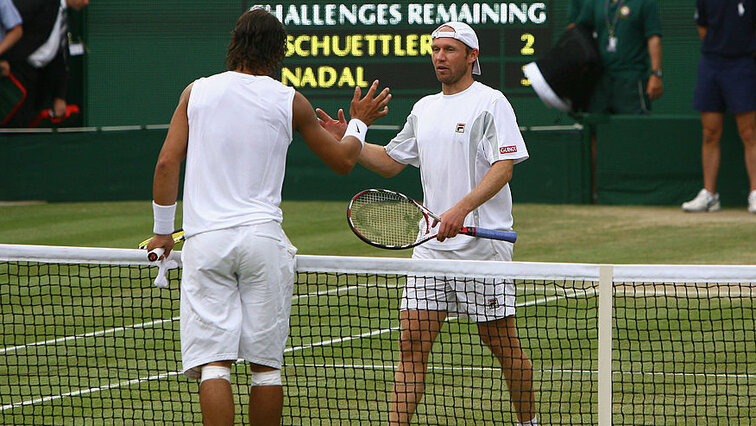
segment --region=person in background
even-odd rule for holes
[[[19,41],[23,34],[22,19],[20,14],[14,5],[11,0],[0,0],[0,77],[7,77],[10,72],[10,65],[7,59],[4,58],[6,52]]]
[[[581,10],[576,19],[570,25],[581,25],[593,30],[601,57],[602,71],[599,81],[595,84],[586,108],[587,113],[632,114],[645,114],[651,111],[651,102],[660,98],[663,94],[662,67],[661,21],[656,0],[583,0]],[[596,178],[597,154],[596,134],[592,133],[591,138],[592,202],[598,202],[598,191]]]
[[[659,98],[663,95],[662,68],[661,21],[656,0],[585,0],[580,13],[574,23],[588,27],[594,31],[603,65],[602,75],[595,87],[587,107],[587,112],[594,113],[629,114],[642,114],[650,112],[651,102]]]
[[[377,92],[378,82],[374,81],[364,98],[359,87],[355,88],[350,109],[351,118],[345,135],[338,139],[322,128],[309,101],[301,94],[270,77],[285,57],[287,35],[283,23],[262,8],[254,8],[241,15],[233,32],[226,59],[228,71],[195,81],[184,90],[175,111],[155,169],[153,188],[154,235],[147,249],[164,248],[166,257],[173,247],[174,218],[182,162],[186,160],[183,205],[183,227],[186,239],[182,253],[183,267],[180,309],[182,360],[185,376],[200,379],[200,404],[205,424],[230,425],[234,423],[235,408],[231,384],[231,367],[238,358],[248,360],[252,372],[249,399],[249,423],[253,425],[280,425],[283,403],[281,368],[288,332],[294,277],[296,251],[282,230],[281,193],[286,164],[286,155],[295,131],[302,136],[308,148],[337,173],[348,174],[358,160],[369,124],[388,113],[389,89]]]
[[[89,0],[16,0],[15,5],[23,20],[23,37],[7,52],[6,56],[14,75],[27,92],[27,97],[7,124],[8,127],[28,127],[32,121],[42,110],[51,109],[54,117],[64,117],[67,112],[68,46],[67,29],[67,9],[81,10],[89,4]]]
[[[367,143],[360,156],[360,164],[385,177],[395,176],[409,164],[420,168],[425,205],[432,211],[441,212],[437,238],[413,249],[412,258],[512,261],[513,243],[457,236],[463,225],[505,230],[513,227],[511,192],[508,185],[515,165],[529,156],[510,103],[502,93],[475,80],[473,74],[481,74],[477,34],[468,24],[449,21],[432,32],[432,60],[442,91],[423,98],[415,104],[403,128],[386,147]],[[393,425],[409,425],[424,394],[428,356],[448,314],[466,316],[476,323],[480,338],[500,363],[519,425],[535,425],[537,421],[532,379],[533,369],[517,335],[515,316],[515,291],[513,283],[503,278],[483,283],[472,279],[424,279],[408,277],[400,307],[400,359],[395,376],[388,422]],[[318,109],[323,125],[339,137],[347,127],[341,112],[337,121]]]
[[[701,55],[698,68],[698,77],[694,91],[693,108],[701,112],[703,140],[702,149],[703,187],[693,199],[682,204],[682,209],[687,212],[717,212],[721,206],[716,188],[721,156],[721,140],[725,110],[734,114],[739,134],[743,144],[746,168],[749,178],[748,212],[756,214],[756,63],[754,59],[756,52],[756,0],[696,0],[696,20],[699,35],[702,40]]]

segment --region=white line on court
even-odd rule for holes
[[[40,403],[63,398],[75,396],[142,383],[148,381],[157,380],[168,377],[182,374],[182,371],[175,371],[143,378],[139,378],[117,383],[45,397],[0,406],[0,412],[18,407]],[[0,353],[8,352],[35,346],[39,346],[49,344],[54,344],[84,338],[101,336],[129,329],[142,328],[178,320],[179,316],[174,318],[154,321],[82,334],[44,341],[11,347],[3,348]],[[293,300],[350,291],[356,289],[366,287],[363,285],[353,286],[341,287],[308,294],[295,296]],[[289,348],[285,352],[330,344],[325,342],[321,342],[296,348]],[[343,341],[355,339],[360,337],[343,338]],[[332,343],[337,342],[334,339]]]
[[[707,373],[692,373],[658,372],[634,371],[624,371],[622,372],[614,371],[613,375],[629,376],[636,375],[663,376],[694,377],[737,379],[751,379],[756,378],[754,374]],[[382,370],[395,369],[395,365],[370,365],[348,364],[297,364],[296,367],[319,368],[348,368],[368,370]],[[501,371],[501,368],[491,367],[485,367],[435,366],[429,365],[427,370],[442,371]],[[598,370],[570,369],[533,369],[535,372],[557,374],[598,374]]]
[[[173,321],[179,320],[179,317],[172,317],[174,318],[158,320],[113,328],[54,339],[24,344],[0,349],[0,354],[13,351],[26,349],[30,347],[54,344],[85,338],[96,337],[116,333],[130,329],[145,328]],[[292,300],[298,300],[301,298],[311,297],[353,290],[363,286],[349,286],[303,295],[295,296]]]
[[[337,343],[340,343],[365,337],[370,337],[387,333],[392,331],[399,330],[398,326],[389,328],[346,337],[313,343],[309,344],[285,349],[284,352],[285,353],[317,347],[324,346]]]
[[[398,326],[388,328],[352,336],[336,339],[285,349],[284,353],[292,352],[298,350],[308,349],[314,347],[323,346],[331,344],[343,342],[365,337],[370,337],[387,333],[394,331],[399,330]],[[517,304],[516,307],[523,307],[552,302],[564,298],[564,299],[575,297],[579,294],[585,293],[585,295],[592,294],[596,292],[595,290],[586,292],[580,291],[565,291],[563,295],[550,296],[539,300],[537,299]],[[458,319],[457,317],[447,317],[446,321],[452,321]]]
[[[62,398],[87,394],[165,378],[182,374],[181,370],[162,374],[87,389],[0,406],[0,411]],[[71,340],[78,338],[97,336],[112,333],[130,328],[138,328],[176,320],[178,316],[172,319],[149,322],[126,327],[122,327],[74,336],[3,349],[0,353],[25,347]],[[400,327],[391,327],[389,328],[355,335],[288,348],[283,351],[286,353],[334,344],[366,337],[370,337],[396,331]],[[756,377],[756,375],[744,374],[674,373],[654,372],[614,372],[614,375],[632,375],[636,374],[649,375],[669,375],[678,376],[750,379]],[[535,299],[517,304],[517,307],[532,306],[575,297],[595,294],[597,290],[593,289],[579,290],[566,290],[561,294],[549,296],[541,299]],[[304,295],[295,296],[293,300],[336,293],[367,287],[367,285],[358,285],[338,288]],[[314,367],[354,368],[371,369],[393,369],[394,365],[390,366],[332,364],[334,365],[310,365]],[[430,370],[443,370],[463,371],[467,370],[484,371],[498,371],[498,368],[428,366]],[[597,371],[589,370],[550,370],[537,370],[535,371],[562,374],[597,374]]]
[[[50,344],[55,344],[83,338],[96,337],[119,332],[131,329],[143,328],[161,324],[173,321],[179,317],[153,321],[127,326],[118,327],[109,329],[86,333],[54,339],[15,346],[0,349],[0,354],[5,354],[3,353],[29,348],[29,347],[40,346]]]
[[[79,395],[141,383],[145,381],[156,380],[166,377],[182,374],[181,370],[168,373],[131,380],[85,390],[70,392],[58,395],[10,404],[0,407],[0,412],[4,410],[66,397]],[[366,333],[299,346],[285,349],[285,353],[338,343],[365,337],[375,336],[391,332],[399,329],[399,327],[390,327],[392,328],[383,329]],[[356,286],[350,286],[297,296],[294,299],[304,298],[353,290],[365,287],[367,285],[360,285]],[[519,306],[529,306],[542,303],[546,303],[563,298],[575,297],[578,292],[565,292],[564,296],[552,296],[539,300],[533,300],[516,305]],[[161,320],[164,321],[171,321],[176,318],[169,320]],[[104,332],[98,332],[100,335]]]
[[[160,379],[181,374],[181,372],[171,372],[143,378],[133,379],[128,381],[115,384],[110,384],[98,387],[64,393],[59,395],[49,396],[27,401],[10,404],[0,407],[0,411],[13,408],[59,399],[66,397],[71,397],[121,387],[148,381]]]

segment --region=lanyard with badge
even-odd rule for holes
[[[617,0],[605,0],[605,21],[608,33],[607,52],[616,52],[617,48],[617,38],[614,34],[624,2],[624,0],[620,0],[616,8],[613,21],[610,25],[609,18],[609,12],[610,2]]]

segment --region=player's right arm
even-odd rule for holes
[[[153,202],[160,206],[170,206],[176,203],[178,193],[181,165],[187,154],[188,136],[189,130],[187,108],[192,87],[191,83],[182,93],[177,107],[171,120],[168,132],[157,161],[153,182]],[[160,246],[165,249],[165,257],[169,254],[175,244],[170,233],[166,234],[157,234],[150,242],[147,247],[148,252]]]
[[[357,162],[362,146],[361,141],[354,136],[348,135],[339,140],[321,125],[310,102],[300,93],[296,91],[293,103],[293,127],[303,138],[308,147],[327,165],[338,174],[348,174]],[[360,88],[356,87],[350,107],[350,115],[352,119],[358,119],[368,126],[376,120],[388,113],[387,105],[391,98],[388,87],[376,95],[379,81],[374,81],[366,95],[362,98]]]
[[[366,143],[361,152],[359,158],[359,163],[364,167],[384,177],[392,177],[396,175],[404,169],[407,165],[398,162],[389,156],[383,146],[369,143]]]

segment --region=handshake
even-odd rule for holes
[[[388,87],[377,93],[378,89],[379,81],[375,80],[371,85],[363,98],[360,86],[356,86],[350,105],[350,116],[352,120],[360,120],[354,124],[354,130],[350,125],[351,121],[347,122],[343,108],[339,109],[337,115],[337,119],[333,118],[323,110],[319,108],[316,109],[321,126],[338,139],[342,139],[347,134],[357,137],[360,141],[364,143],[364,136],[368,126],[378,119],[388,114],[388,104],[392,97]],[[360,125],[361,122],[364,126]]]

